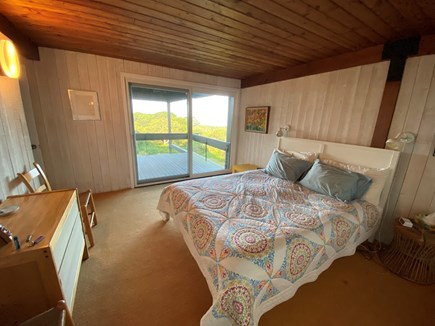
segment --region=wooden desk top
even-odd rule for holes
[[[53,241],[57,241],[60,232],[55,232],[60,229],[58,226],[62,226],[66,219],[69,209],[73,204],[76,199],[75,193],[76,189],[63,190],[8,197],[0,206],[0,208],[11,205],[17,205],[20,207],[18,211],[8,216],[0,217],[0,223],[8,228],[14,236],[18,236],[21,244],[21,249],[17,250],[13,242],[6,244],[0,239],[0,258],[29,251],[43,248],[48,246]],[[32,234],[34,240],[41,235],[45,236],[44,240],[32,247],[28,247],[25,241],[29,234]]]

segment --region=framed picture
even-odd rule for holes
[[[98,99],[97,92],[92,91],[88,91],[74,90],[69,89],[68,94],[73,116],[73,120],[101,120],[100,115]]]
[[[266,133],[268,132],[268,125],[270,106],[262,106],[260,107],[247,107],[245,114],[245,131],[249,132]]]

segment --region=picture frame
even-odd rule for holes
[[[270,106],[260,106],[256,107],[246,107],[245,114],[245,132],[251,132],[267,134],[268,130],[269,116],[270,110]]]
[[[72,112],[73,120],[101,120],[98,98],[97,92],[93,91],[88,91],[76,90],[68,89],[68,95],[71,107]]]

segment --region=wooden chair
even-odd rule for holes
[[[89,239],[90,247],[94,247],[94,241],[91,228],[98,224],[95,206],[91,190],[91,189],[79,194],[79,198],[81,209],[81,213],[85,227],[86,233]]]
[[[30,193],[40,192],[47,191],[52,191],[51,185],[50,184],[45,174],[42,169],[38,163],[35,162],[33,163],[35,167],[29,171],[24,173],[18,173],[18,175],[27,188]],[[42,180],[42,185],[37,188],[34,187],[32,183],[34,179],[39,178],[39,176]]]
[[[82,220],[85,227],[85,232],[88,238],[90,246],[88,247],[94,247],[94,240],[92,232],[92,227],[98,224],[96,211],[91,189],[79,194],[80,207],[81,211]],[[52,191],[51,186],[43,170],[37,162],[33,162],[34,168],[28,172],[22,173],[18,173],[19,178],[23,181],[30,193],[40,192],[47,191]],[[43,184],[37,188],[33,187],[32,181],[36,178],[40,178]]]

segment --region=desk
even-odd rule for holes
[[[253,164],[237,164],[232,167],[232,173],[242,172],[250,170],[254,170],[258,168],[258,166]]]
[[[0,279],[1,283],[0,298],[0,320],[2,325],[15,325],[28,319],[55,306],[59,300],[65,300],[67,308],[66,315],[66,325],[73,325],[71,313],[73,309],[74,300],[81,263],[83,257],[87,258],[87,251],[80,214],[77,191],[73,189],[9,197],[0,207],[17,204],[20,208],[16,213],[0,218],[0,224],[4,225],[21,240],[21,249],[16,249],[13,243],[0,243]],[[25,243],[25,239],[30,233],[35,240],[39,235],[44,235],[44,240],[31,247]]]
[[[435,283],[435,233],[423,229],[415,223],[413,227],[409,228],[401,225],[397,218],[394,226],[395,234],[392,242],[388,248],[381,255],[381,259],[386,267],[394,273],[408,280],[421,284],[431,284]]]

